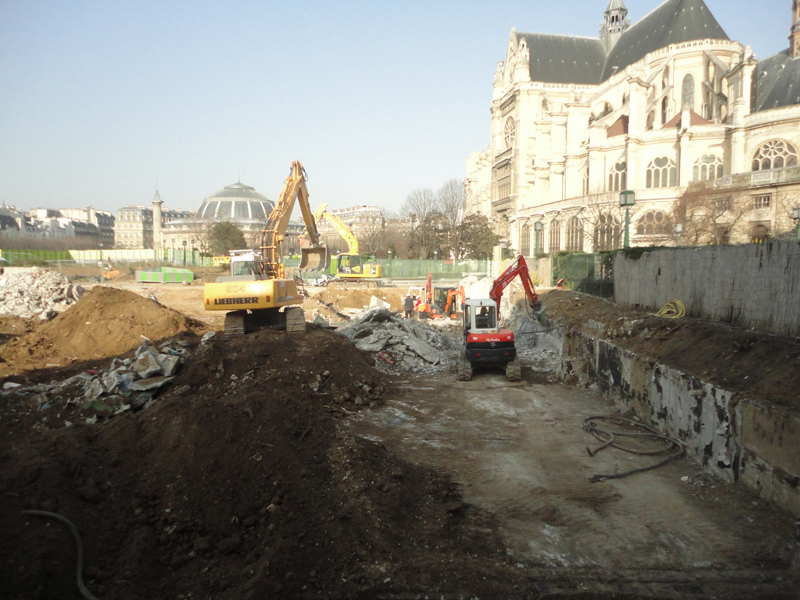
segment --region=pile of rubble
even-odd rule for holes
[[[48,321],[80,299],[83,294],[83,288],[79,285],[72,285],[67,278],[56,272],[35,268],[29,271],[14,273],[10,273],[0,276],[0,314],[11,315],[27,319],[37,317],[44,321]]]
[[[91,370],[80,373],[63,381],[24,387],[20,383],[6,382],[3,387],[4,394],[30,395],[30,405],[41,412],[53,408],[60,409],[64,406],[77,405],[82,409],[91,411],[92,415],[86,419],[87,424],[97,422],[97,415],[106,416],[120,414],[126,411],[147,408],[153,401],[158,390],[174,380],[179,366],[189,354],[188,343],[180,340],[171,340],[157,348],[145,342],[137,349],[133,358],[115,358],[106,370],[99,371]],[[54,407],[54,398],[60,406]]]
[[[397,314],[384,307],[375,307],[361,313],[351,322],[337,329],[336,333],[354,342],[357,348],[362,352],[378,354],[384,365],[401,372],[427,373],[448,369],[459,353],[458,343],[426,322],[412,319],[403,319]],[[381,360],[376,363],[381,367]]]

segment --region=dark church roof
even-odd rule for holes
[[[800,104],[800,58],[791,58],[788,49],[763,60],[758,63],[755,75],[756,79],[756,95],[753,110],[755,112],[788,106]]]
[[[589,38],[540,34],[518,33],[518,38],[525,37],[530,51],[530,74],[533,81],[553,83],[598,84],[606,80],[619,70],[623,70],[652,52],[670,45],[689,41],[707,39],[730,40],[710,11],[703,0],[668,0],[624,32],[607,57],[602,40],[595,38]]]
[[[650,53],[673,44],[705,39],[730,40],[727,35],[708,8],[703,0],[667,0],[626,31],[612,49],[606,61],[601,81],[605,81],[617,71],[622,70],[640,60]]]
[[[602,71],[605,60],[605,50],[599,39],[593,38],[540,34],[519,33],[517,38],[526,37],[529,49],[531,80],[552,83],[567,83],[593,85],[598,83],[598,76]]]

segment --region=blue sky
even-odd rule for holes
[[[510,29],[596,37],[607,0],[384,1],[335,3],[302,1],[83,1],[0,0],[0,201],[25,209],[37,207],[94,207],[115,212],[122,205],[149,203],[157,185],[164,203],[171,208],[198,208],[202,199],[238,179],[276,200],[292,159],[304,162],[312,204],[327,202],[335,208],[368,203],[395,211],[413,188],[437,188],[449,178],[464,179],[467,155],[489,145],[491,88],[496,62],[504,58]],[[763,58],[788,47],[792,0],[705,0],[730,37],[750,46]],[[633,23],[660,4],[662,0],[625,0]]]

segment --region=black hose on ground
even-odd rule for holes
[[[76,543],[77,549],[77,585],[82,595],[88,600],[98,600],[95,596],[91,594],[84,584],[83,579],[83,549],[80,535],[76,527],[66,518],[58,514],[46,511],[32,510],[24,510],[22,514],[38,516],[58,520],[66,526],[72,534]]]
[[[595,436],[602,444],[593,450],[587,446],[588,455],[593,456],[605,448],[612,447],[634,454],[645,456],[651,456],[667,454],[662,460],[652,465],[614,474],[596,474],[588,480],[592,483],[613,479],[617,479],[658,468],[683,455],[685,446],[678,440],[662,434],[652,427],[634,420],[616,416],[593,416],[585,419],[583,423],[583,429]],[[640,450],[617,442],[617,438],[627,438],[658,441],[662,442],[662,447],[651,450]],[[642,432],[638,432],[618,430],[614,432],[599,428],[594,421],[610,421],[646,430]]]

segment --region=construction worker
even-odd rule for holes
[[[405,313],[404,318],[408,319],[412,318],[413,314],[414,306],[414,301],[409,293],[404,300],[404,311]]]

